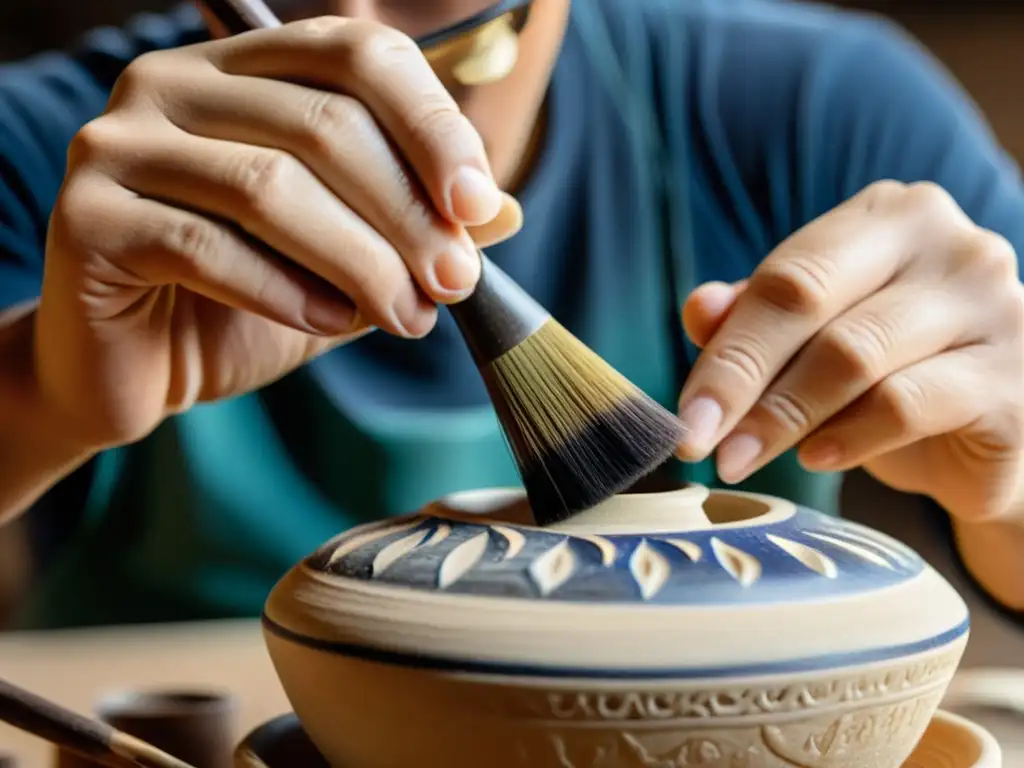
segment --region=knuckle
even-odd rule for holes
[[[482,147],[475,131],[471,127],[468,121],[447,95],[443,94],[426,95],[417,105],[415,110],[409,117],[410,128],[418,141],[435,148],[456,147],[463,151],[470,149],[475,152]]]
[[[68,163],[73,166],[90,165],[99,163],[112,155],[116,150],[119,138],[109,119],[100,117],[86,123],[78,130],[69,143],[68,152]]]
[[[847,381],[857,382],[876,381],[883,373],[886,361],[895,343],[897,329],[883,318],[872,315],[860,319],[856,322],[835,323],[820,332],[818,344],[823,361],[821,369]]]
[[[355,21],[346,32],[342,49],[347,70],[354,76],[371,76],[385,67],[390,68],[421,54],[413,40],[396,29],[381,24],[364,21]]]
[[[937,211],[945,212],[959,207],[950,193],[940,185],[932,181],[915,181],[907,186],[904,198],[911,207],[930,212]]]
[[[765,394],[761,400],[760,407],[788,432],[800,433],[809,429],[815,421],[815,410],[811,402],[791,392],[783,391],[773,391]]]
[[[914,434],[921,423],[927,407],[927,396],[925,391],[912,377],[901,374],[895,374],[878,385],[874,391],[874,400],[885,416],[903,435]]]
[[[712,355],[712,361],[716,367],[732,372],[740,381],[744,385],[760,385],[769,379],[768,353],[763,344],[753,337],[738,339],[715,349]]]
[[[115,84],[115,89],[120,93],[126,95],[147,91],[153,88],[154,84],[162,80],[167,70],[166,53],[161,51],[154,51],[145,53],[133,59],[122,71]]]
[[[301,117],[301,129],[307,142],[319,153],[330,155],[336,153],[340,140],[361,134],[368,128],[375,128],[375,123],[367,107],[357,100],[347,96],[317,91],[313,91],[306,104]]]
[[[391,239],[406,264],[419,266],[431,263],[437,258],[438,253],[451,246],[451,237],[439,231],[435,224],[435,217],[430,208],[421,201],[411,189],[407,194],[402,194],[384,202],[385,218],[393,224]]]
[[[97,202],[97,196],[80,184],[69,185],[57,199],[51,212],[51,226],[53,235],[66,243],[76,243],[88,251],[101,235],[102,224],[108,217]]]
[[[907,188],[906,183],[892,179],[883,179],[874,182],[867,186],[861,193],[866,206],[869,211],[878,208],[885,209],[890,207],[897,201],[902,200]]]
[[[829,302],[831,277],[827,264],[827,260],[815,254],[792,254],[784,258],[765,263],[751,282],[751,288],[764,302],[786,314],[810,317],[818,317],[826,310]]]
[[[271,214],[277,210],[279,201],[287,194],[295,172],[295,161],[287,153],[275,150],[261,150],[254,152],[239,152],[229,165],[228,176],[228,185],[236,194],[242,207],[242,214],[262,218]]]
[[[984,272],[1013,285],[1017,285],[1019,274],[1018,255],[1009,240],[996,232],[981,229],[976,236],[973,251],[974,257]]]
[[[180,221],[168,222],[160,231],[160,249],[181,259],[187,264],[199,264],[216,256],[221,250],[224,238],[219,228],[205,219],[191,217]]]
[[[324,15],[297,20],[288,26],[297,32],[302,37],[313,42],[328,41],[335,41],[346,36],[348,30],[358,22],[353,19],[336,15]]]

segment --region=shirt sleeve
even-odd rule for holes
[[[24,61],[0,65],[0,310],[39,295],[48,219],[64,177],[67,146],[80,127],[102,113],[115,80],[131,60],[148,51],[176,47],[203,39],[201,18],[188,6],[169,14],[139,16],[123,29],[104,28],[93,31],[72,51],[42,54]]]

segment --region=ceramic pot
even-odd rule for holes
[[[1003,768],[1001,750],[994,737],[985,729],[970,720],[940,710],[936,712],[913,752],[901,768]],[[236,748],[234,759],[234,768],[328,768],[328,764],[315,748],[295,716],[291,714],[278,717],[261,725],[248,734]],[[722,761],[715,762],[656,762],[652,765],[669,767],[723,765]]]
[[[460,493],[427,506],[418,514],[359,527],[332,540],[290,571],[271,592],[264,613],[264,636],[277,673],[302,725],[330,765],[390,768],[403,765],[454,768],[672,768],[695,765],[723,768],[896,768],[910,755],[936,709],[961,657],[968,634],[968,608],[952,587],[911,549],[878,532],[770,497],[689,487],[673,491],[621,495],[556,527],[536,528],[522,492],[499,489]]]

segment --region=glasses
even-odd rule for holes
[[[455,41],[476,34],[483,28],[501,19],[507,19],[516,34],[525,26],[532,0],[375,0],[375,9],[380,20],[403,31],[413,37],[424,51],[450,46]],[[268,0],[269,5],[286,21],[322,14],[331,4],[323,0]]]
[[[510,29],[517,34],[522,30],[527,21],[532,0],[501,0],[491,3],[481,10],[446,26],[438,30],[416,38],[420,48],[428,53],[447,47],[463,39],[475,35],[484,28],[501,20],[505,21]],[[414,0],[422,7],[424,0]]]

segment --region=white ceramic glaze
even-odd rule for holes
[[[460,494],[428,506],[418,514],[358,528],[329,542],[282,579],[267,601],[264,624],[268,648],[288,696],[308,732],[332,765],[571,768],[718,766],[722,768],[895,768],[908,756],[939,703],[967,640],[967,607],[951,586],[906,546],[872,530],[768,497],[691,487],[666,493],[623,495],[556,527],[534,528],[522,493],[501,489]]]

